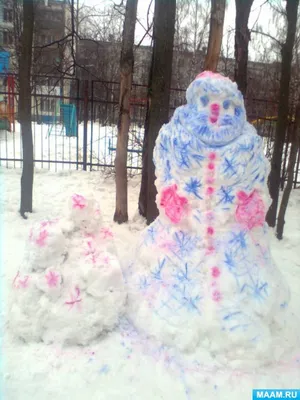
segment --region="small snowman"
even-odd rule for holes
[[[42,341],[46,343],[71,344],[85,345],[105,332],[114,328],[120,316],[124,311],[126,295],[122,274],[114,246],[113,234],[110,228],[103,225],[99,204],[92,198],[87,198],[80,194],[74,194],[68,203],[69,211],[67,216],[53,220],[46,220],[34,225],[30,232],[24,264],[19,270],[13,281],[13,298],[10,323],[14,335],[26,341]]]

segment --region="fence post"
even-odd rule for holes
[[[87,141],[88,121],[88,112],[89,92],[88,94],[89,86],[89,81],[85,79],[84,84],[84,111],[83,115],[84,123],[83,142],[83,170],[86,171],[87,169]]]

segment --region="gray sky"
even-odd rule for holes
[[[268,4],[264,4],[266,0],[254,0],[249,19],[249,28],[252,28],[256,22],[263,27],[265,31],[272,34],[276,37],[276,28],[272,22],[271,10]],[[235,0],[227,0],[228,5],[225,16],[224,27],[224,34],[225,36],[228,29],[234,28],[235,24]],[[139,0],[138,5],[138,16],[141,21],[146,27],[146,19],[147,11],[150,0]],[[84,4],[89,6],[93,6],[102,7],[109,4],[116,3],[120,2],[117,0],[79,0],[80,4]],[[144,33],[143,27],[142,29],[137,23],[136,28],[136,42],[138,42],[142,37]],[[255,54],[250,44],[249,52],[251,60],[255,58]],[[144,40],[143,44],[149,44],[149,41]],[[262,3],[265,6],[261,7]],[[232,44],[232,51],[233,49],[233,42]]]

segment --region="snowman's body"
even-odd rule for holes
[[[43,221],[35,225],[31,231],[24,261],[13,281],[13,293],[10,314],[10,326],[13,334],[27,342],[34,341],[42,341],[46,343],[87,345],[102,334],[114,328],[125,308],[126,294],[123,278],[112,240],[113,234],[109,228],[102,225],[100,211],[96,202],[92,199],[87,199],[80,195],[73,195],[70,204],[70,210],[68,218]]]
[[[270,354],[274,332],[278,333],[284,321],[284,315],[289,299],[289,291],[271,257],[265,214],[270,204],[267,185],[269,164],[264,155],[262,140],[247,121],[242,97],[235,83],[216,74],[203,73],[187,89],[187,105],[177,108],[170,122],[162,127],[156,142],[154,158],[156,169],[157,202],[160,213],[158,218],[143,232],[132,263],[127,271],[127,280],[130,290],[130,303],[131,317],[136,326],[167,344],[172,344],[189,352],[206,343],[214,352],[234,351],[233,359],[249,351],[254,358],[259,353]]]

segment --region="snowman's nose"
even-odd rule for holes
[[[210,113],[209,118],[211,123],[216,123],[218,121],[220,110],[220,105],[216,103],[212,103],[210,107]]]

